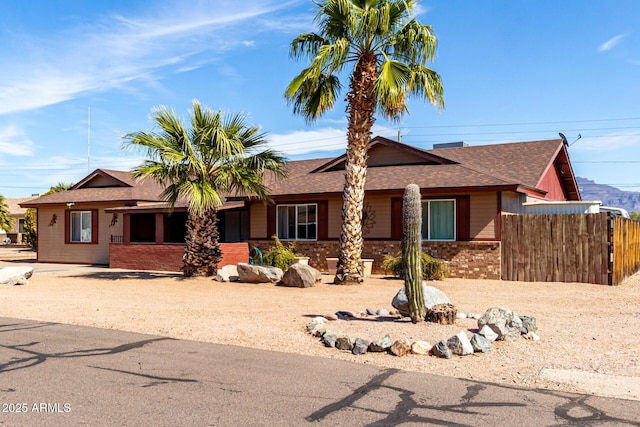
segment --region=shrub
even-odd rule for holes
[[[295,262],[295,258],[298,256],[295,251],[295,243],[291,242],[286,245],[288,246],[283,245],[276,235],[272,236],[276,244],[263,255],[263,261],[265,265],[273,266],[285,271]]]
[[[441,280],[447,277],[449,273],[447,263],[443,260],[431,257],[428,253],[422,252],[421,256],[422,276],[423,280]],[[389,271],[396,276],[401,277],[402,273],[402,258],[400,254],[396,255],[397,256],[386,255],[383,261],[382,266],[385,271]]]

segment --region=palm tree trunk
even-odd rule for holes
[[[371,136],[371,129],[375,120],[376,98],[372,90],[377,74],[377,67],[375,58],[372,54],[370,57],[363,57],[356,65],[350,81],[350,91],[347,96],[348,127],[347,134],[348,145],[346,153],[345,174],[345,184],[343,194],[342,225],[336,275],[334,279],[334,284],[359,284],[364,280],[360,265],[363,244],[362,227],[362,218],[367,162],[367,149]]]
[[[186,277],[199,276],[211,276],[216,274],[219,262],[221,261],[221,253],[217,225],[217,212],[214,208],[205,212],[201,215],[196,215],[189,213],[186,224],[185,251],[183,258],[183,275]]]

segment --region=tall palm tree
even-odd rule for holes
[[[152,133],[140,132],[125,135],[125,145],[136,146],[147,151],[147,159],[134,170],[134,176],[140,179],[151,176],[165,188],[162,194],[172,209],[179,198],[185,198],[188,202],[183,273],[186,277],[195,276],[209,276],[215,274],[221,257],[217,226],[217,210],[223,203],[224,194],[250,195],[263,200],[269,199],[268,190],[263,180],[265,172],[270,171],[278,178],[286,175],[285,158],[276,151],[264,148],[268,141],[265,134],[259,132],[259,127],[246,125],[244,115],[238,114],[225,116],[219,111],[214,112],[194,100],[189,129],[184,125],[174,111],[161,106],[153,110],[153,120],[160,130]]]
[[[361,225],[367,160],[367,148],[375,118],[376,109],[387,118],[398,121],[407,110],[406,100],[412,96],[422,97],[440,108],[444,105],[443,90],[439,74],[425,66],[426,62],[433,61],[438,41],[430,26],[419,23],[412,15],[417,0],[318,0],[316,19],[318,33],[302,33],[291,42],[290,53],[293,58],[310,59],[310,65],[291,81],[284,96],[294,107],[294,112],[303,116],[309,121],[314,121],[334,106],[341,88],[338,74],[351,67],[349,89],[346,99],[348,119],[345,182],[343,197],[342,223],[337,271],[334,282],[341,284],[360,283],[363,277],[359,265],[363,242]]]
[[[13,224],[13,219],[10,214],[8,205],[5,202],[5,198],[0,194],[0,229],[7,231],[11,231]]]

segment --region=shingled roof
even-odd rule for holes
[[[538,187],[547,170],[558,160],[559,166],[567,170],[565,184],[571,199],[579,200],[579,195],[565,149],[561,139],[526,142],[423,150],[381,137],[375,137],[370,144],[365,192],[403,190],[410,182],[419,185],[423,190],[444,191],[469,191],[489,189],[523,191],[544,196],[545,191]],[[287,179],[278,182],[271,180],[269,184],[271,195],[277,196],[334,193],[341,193],[344,185],[344,169],[345,155],[330,159],[319,159],[289,162],[288,166],[290,173]]]
[[[381,137],[376,137],[369,143],[367,177],[365,187],[366,192],[403,191],[409,183],[416,183],[426,192],[510,191],[518,191],[541,196],[547,193],[539,186],[549,168],[556,167],[570,200],[581,200],[565,146],[561,139],[425,150]],[[141,206],[161,202],[162,187],[153,180],[135,181],[131,172],[97,169],[75,185],[68,191],[50,194],[21,204],[22,208],[73,203],[117,202],[125,206]],[[346,155],[335,157],[287,162],[289,176],[279,181],[268,175],[266,181],[270,194],[275,197],[314,195],[342,193],[344,185],[344,167]],[[177,206],[186,206],[183,200]],[[236,197],[235,202],[246,197]]]
[[[67,191],[48,194],[20,205],[24,207],[37,207],[67,203],[76,203],[116,202],[128,205],[132,205],[142,202],[156,202],[161,201],[160,195],[163,189],[158,183],[150,179],[146,179],[142,181],[136,181],[130,172],[101,169],[97,169]]]

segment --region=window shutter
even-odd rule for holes
[[[98,211],[98,209],[91,210],[91,244],[98,244],[98,221],[99,223],[98,215]]]
[[[402,240],[403,228],[403,214],[402,210],[403,206],[403,198],[399,197],[391,198],[391,240]]]
[[[325,201],[318,201],[317,204],[318,208],[317,217],[317,234],[316,238],[319,240],[328,240],[328,201],[324,200]]]
[[[470,241],[470,196],[465,195],[463,196],[457,196],[456,199],[457,210],[456,215],[456,240],[461,241]]]
[[[70,242],[70,235],[71,227],[70,223],[71,211],[69,210],[65,210],[64,221],[64,238],[65,244],[69,244]]]

